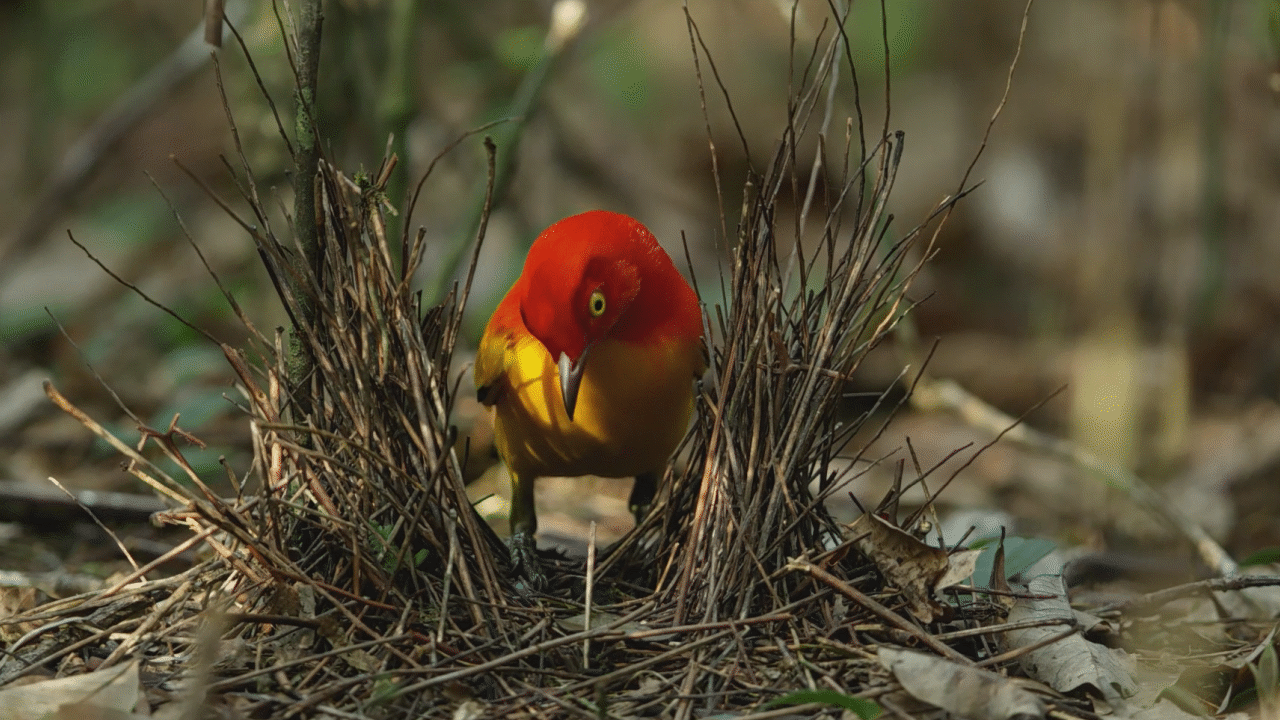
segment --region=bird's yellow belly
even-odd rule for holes
[[[662,469],[685,433],[692,410],[694,373],[698,362],[697,350],[674,342],[653,346],[634,345],[614,340],[602,340],[589,353],[572,422],[564,409],[556,366],[540,343],[530,338],[514,347],[515,360],[508,365],[509,392],[496,404],[496,443],[511,471],[521,476],[575,476],[589,474],[610,477],[625,477]]]

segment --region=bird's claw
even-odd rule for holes
[[[639,526],[648,515],[653,505],[645,503],[647,504],[633,504],[629,505],[629,509],[635,520],[636,526]]]
[[[527,532],[516,532],[510,538],[509,543],[510,557],[515,573],[525,578],[532,589],[541,592],[547,587],[547,577],[541,566],[536,553],[536,544],[532,535]]]
[[[648,515],[655,499],[659,477],[656,473],[649,472],[637,474],[628,502],[628,506],[635,520],[638,527]]]

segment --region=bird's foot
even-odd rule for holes
[[[659,477],[658,473],[641,473],[636,476],[632,491],[629,498],[628,506],[635,520],[638,527],[648,515],[655,499]]]
[[[648,515],[652,506],[651,504],[645,504],[641,505],[635,504],[630,504],[629,509],[635,521],[637,527],[641,524]]]
[[[536,543],[531,533],[521,531],[513,534],[510,538],[509,543],[510,557],[515,574],[525,577],[531,589],[539,592],[547,588],[547,577],[538,559],[536,551]]]

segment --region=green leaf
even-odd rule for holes
[[[1245,567],[1272,564],[1280,562],[1280,547],[1262,548],[1252,553],[1239,563],[1241,567]]]
[[[882,709],[872,701],[848,695],[831,690],[802,690],[786,694],[768,702],[764,707],[773,707],[781,705],[800,705],[810,703],[823,703],[837,706],[850,711],[863,720],[869,720],[879,717]]]
[[[1047,539],[1012,536],[1005,539],[1005,575],[1007,579],[1026,570],[1053,551],[1056,545]],[[969,544],[971,549],[983,548],[984,552],[978,561],[974,574],[975,580],[985,585],[990,575],[994,560],[996,539],[984,539]]]
[[[1280,707],[1280,665],[1274,645],[1267,644],[1255,665],[1249,665],[1254,676],[1258,697],[1264,711],[1273,712]]]

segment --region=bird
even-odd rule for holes
[[[593,210],[562,219],[545,229],[530,246],[521,274],[500,302],[483,332],[473,368],[478,401],[493,408],[496,450],[510,472],[512,487],[509,548],[513,569],[539,591],[548,583],[536,554],[534,487],[538,476],[636,477],[628,505],[638,524],[645,517],[656,495],[658,481],[688,427],[693,410],[695,382],[706,370],[702,309],[697,295],[649,230],[636,219],[616,212]]]

